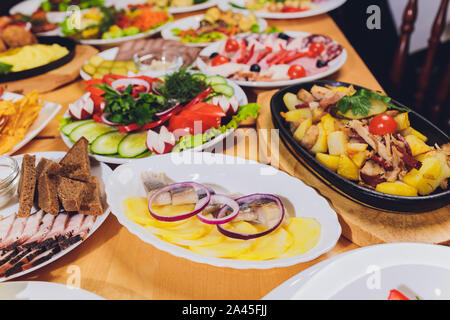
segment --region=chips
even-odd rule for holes
[[[20,100],[14,101],[0,101],[0,155],[8,152],[19,142],[24,138],[26,133],[38,116],[43,104],[39,99],[37,91],[33,91]]]

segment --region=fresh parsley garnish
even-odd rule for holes
[[[391,103],[391,99],[389,97],[373,91],[364,89],[361,89],[351,96],[345,96],[339,101],[337,105],[337,109],[343,114],[347,113],[350,109],[354,115],[358,115],[367,116],[370,110],[371,104],[370,100],[379,100],[385,102],[389,109],[394,109],[405,112],[409,111],[408,109],[397,106]]]
[[[156,113],[157,113],[163,110],[164,98],[150,93],[140,93],[138,99],[132,96],[133,89],[130,84],[122,93],[120,93],[110,86],[106,84],[98,87],[104,91],[105,107],[104,112],[109,114],[108,120],[121,125],[127,125],[132,123],[136,123],[141,126],[152,121]]]

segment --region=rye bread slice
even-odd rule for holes
[[[38,180],[42,173],[43,174],[57,175],[61,172],[62,168],[62,166],[56,162],[55,161],[44,158],[42,158],[39,162],[36,168],[37,176]]]
[[[37,187],[37,192],[38,206],[45,212],[53,215],[57,215],[60,210],[60,206],[57,194],[57,190],[58,178],[49,174],[42,174],[42,172],[38,180]]]
[[[35,163],[37,157],[26,154],[23,158],[22,162],[21,173],[19,181],[19,186],[18,190],[19,196],[19,206],[18,217],[29,217],[33,204],[36,185],[36,168]]]
[[[79,211],[81,207],[82,200],[86,191],[87,187],[87,183],[80,181],[74,180],[60,176],[58,179],[57,194],[62,206],[66,211],[71,212]]]
[[[80,214],[91,215],[103,215],[103,210],[100,197],[100,187],[99,182],[96,176],[91,176],[86,184],[86,189],[83,196],[81,206],[79,212]]]
[[[73,179],[87,182],[91,174],[90,163],[88,151],[89,142],[86,138],[82,137],[76,142],[59,163],[62,167],[61,175]]]

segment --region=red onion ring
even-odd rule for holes
[[[101,115],[101,119],[104,124],[111,126],[117,126],[120,124],[112,122],[107,119],[107,117],[111,114],[105,113],[104,113]]]
[[[122,86],[126,88],[130,85],[134,86],[135,85],[141,85],[145,87],[146,89],[145,93],[147,93],[151,90],[151,86],[146,80],[135,78],[123,78],[116,80],[111,83],[111,87],[112,87],[116,90]]]
[[[178,221],[187,219],[199,213],[209,204],[211,197],[210,191],[204,186],[198,183],[192,182],[180,182],[182,183],[177,183],[169,185],[160,189],[156,193],[152,194],[149,200],[148,208],[151,215],[156,219],[161,221],[170,222]],[[183,188],[186,187],[191,187],[195,188],[196,187],[203,190],[206,196],[198,201],[193,211],[176,216],[166,217],[168,216],[163,216],[159,215],[152,210],[152,203],[156,198],[158,196],[162,193],[171,191],[172,189]]]
[[[181,104],[179,103],[174,106],[168,109],[158,113],[156,113],[156,116],[161,117],[159,118],[163,117],[168,114],[172,111]]]
[[[227,209],[231,208],[233,211],[232,213],[221,218],[207,218],[201,213],[197,214],[197,218],[201,221],[207,224],[217,225],[222,224],[229,222],[235,218],[239,213],[239,205],[236,201],[229,197],[222,195],[214,194],[216,195],[211,195],[211,200],[209,204],[225,204],[219,211],[217,216],[221,215],[222,212],[225,211],[222,215],[226,213]]]
[[[285,209],[283,204],[281,200],[277,197],[273,195],[269,194],[253,194],[244,196],[235,200],[239,204],[251,203],[257,200],[262,199],[268,199],[272,200],[277,203],[281,210],[280,220],[272,227],[262,232],[253,234],[248,234],[231,231],[226,229],[221,226],[223,225],[217,225],[218,230],[223,234],[231,238],[239,239],[244,240],[248,240],[256,238],[261,237],[270,233],[277,229],[281,224],[284,218],[285,214]],[[219,219],[225,212],[224,211],[218,214]]]

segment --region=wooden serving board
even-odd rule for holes
[[[383,243],[396,242],[421,242],[446,245],[450,245],[450,204],[438,210],[419,214],[407,214],[384,212],[363,206],[347,198],[335,191],[320,179],[294,157],[280,139],[279,144],[279,152],[270,152],[270,161],[272,165],[278,165],[280,169],[297,178],[313,188],[328,200],[332,208],[337,212],[343,231],[343,236],[359,246],[365,246]],[[270,99],[276,91],[270,91],[258,94],[258,102],[262,107],[257,122],[257,129],[274,129],[270,109]],[[260,139],[260,148],[268,149],[271,144],[265,137],[270,135],[261,134]]]
[[[60,67],[43,74],[33,77],[25,79],[2,83],[0,85],[4,87],[6,91],[14,92],[22,94],[26,94],[36,89],[40,93],[46,93],[73,81],[79,77],[79,73],[81,68],[87,59],[99,52],[98,50],[91,46],[85,45],[77,45],[75,50],[75,55],[70,62]]]

